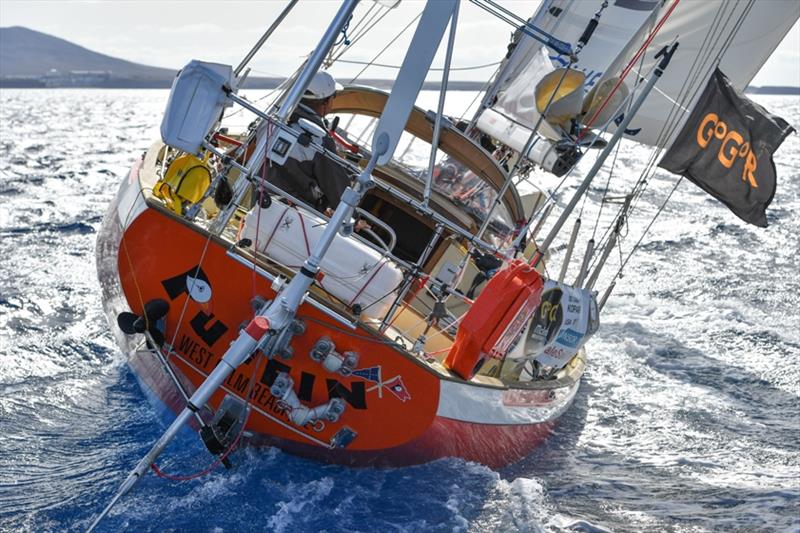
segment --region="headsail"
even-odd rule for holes
[[[628,86],[640,75],[644,76],[656,61],[653,52],[676,40],[680,40],[680,46],[673,60],[674,67],[667,71],[659,82],[658,88],[642,106],[626,132],[628,137],[644,144],[661,147],[670,146],[717,65],[728,76],[731,86],[742,91],[753,78],[800,16],[800,3],[791,1],[755,0],[732,2],[725,0],[709,0],[703,2],[683,1],[674,7],[674,11],[655,37],[629,76]],[[621,65],[634,55],[640,44],[632,42],[624,62],[618,60],[603,77],[603,80],[618,75]],[[659,16],[674,5],[670,2],[660,8]]]
[[[650,72],[657,61],[654,52],[679,39],[681,43],[671,69],[659,83],[659,87],[643,106],[629,127],[626,136],[644,144],[662,147],[669,146],[687,117],[702,89],[717,66],[727,73],[732,86],[740,91],[744,89],[800,16],[800,3],[775,0],[752,0],[737,2],[722,0],[697,1],[663,0],[616,0],[603,10],[599,26],[572,66],[586,75],[584,89],[588,93],[583,106],[584,122],[594,117],[591,126],[599,129],[608,119],[622,120],[616,111],[635,83]],[[569,58],[554,53],[530,38],[522,34],[516,36],[513,51],[489,92],[476,122],[477,127],[515,150],[520,151],[539,120],[534,94],[535,85],[553,69],[569,64]],[[601,6],[602,2],[555,0],[543,4],[530,22],[566,42],[576,43],[589,21]],[[594,116],[599,104],[616,85],[617,78],[651,34],[656,22],[663,17],[665,21],[635,64],[627,78],[601,113]],[[554,139],[559,136],[545,125],[538,127],[542,135]],[[612,123],[608,131],[615,131]]]
[[[578,55],[572,67],[585,75],[582,89],[587,92],[596,84],[616,56],[623,51],[657,6],[662,5],[662,0],[619,0],[604,7],[601,1],[550,0],[543,3],[531,19],[531,23],[561,40],[574,44],[578,42],[590,21],[601,10],[600,23]],[[524,34],[517,33],[512,51],[487,95],[485,108],[476,121],[478,128],[517,151],[521,151],[532,130],[537,124],[539,116],[534,97],[534,89],[539,81],[556,68],[569,65],[569,57],[557,54]],[[539,124],[539,132],[551,138],[559,137],[545,124]]]

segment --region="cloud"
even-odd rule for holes
[[[209,23],[197,23],[193,24],[179,25],[167,27],[158,27],[157,32],[164,34],[196,34],[219,33],[226,31],[225,29],[218,25]]]

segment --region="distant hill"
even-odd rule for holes
[[[120,59],[96,52],[54,36],[19,26],[0,28],[0,87],[98,87],[121,88],[169,88],[177,70],[149,66]],[[758,94],[800,94],[800,87],[756,87],[750,86],[746,91]],[[245,87],[253,89],[271,89],[277,87],[282,78],[247,78]],[[450,80],[449,90],[481,90],[485,81],[462,81]],[[392,88],[393,80],[377,79],[360,79],[358,83],[388,90]],[[430,81],[423,85],[423,89],[438,90],[440,85],[439,81]]]
[[[169,83],[175,75],[175,70],[148,66],[116,58],[95,52],[62,39],[47,34],[21,27],[0,28],[0,77],[7,78],[34,77],[43,76],[55,70],[64,75],[72,71],[107,72],[114,78]]]
[[[169,88],[177,70],[152,67],[101,54],[48,34],[17,26],[0,28],[0,87],[108,87],[131,88]],[[271,89],[277,87],[282,78],[268,78],[248,77],[244,87],[259,89]],[[449,87],[453,90],[479,90],[484,82],[451,81]],[[370,79],[361,79],[358,83],[389,90],[394,80]],[[427,89],[439,89],[439,82],[428,82],[423,86]]]
[[[0,87],[101,87],[124,88],[169,88],[178,69],[158,68],[120,59],[96,52],[54,36],[22,27],[0,27]],[[277,78],[250,78],[245,85],[251,88],[275,88],[281,80]]]
[[[746,92],[754,94],[773,95],[800,95],[800,87],[784,86],[763,86],[759,87],[753,86],[748,86]]]

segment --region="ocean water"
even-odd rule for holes
[[[630,264],[603,314],[601,329],[588,346],[590,364],[574,405],[562,418],[550,439],[528,458],[499,472],[455,458],[399,469],[354,469],[317,463],[273,449],[244,449],[233,454],[234,470],[219,469],[198,480],[178,483],[148,476],[111,512],[101,531],[275,531],[279,532],[392,531],[797,531],[800,527],[800,154],[800,137],[791,135],[776,156],[779,185],[765,230],[748,226],[688,182],[683,183]],[[94,264],[94,242],[104,211],[133,160],[156,138],[167,91],[111,90],[0,90],[0,531],[81,531],[104,506],[125,476],[161,433],[167,420],[148,403],[111,337],[102,311]],[[210,460],[196,437],[186,430],[158,463],[174,474],[200,471]],[[631,219],[623,248],[628,251],[676,178],[658,173],[639,206],[640,217]],[[612,192],[618,180],[634,179],[649,153],[628,143],[617,154]],[[800,100],[796,97],[755,97],[763,105],[800,127]],[[605,181],[599,180],[587,199],[585,228],[597,212]],[[449,103],[455,113],[472,101],[473,93],[456,93]],[[543,177],[541,186],[555,188],[557,180]]]

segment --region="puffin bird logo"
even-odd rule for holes
[[[186,294],[194,301],[201,304],[205,304],[209,302],[212,296],[212,288],[208,278],[202,269],[199,265],[189,269],[185,272],[161,282],[163,286],[172,301],[182,294]]]

